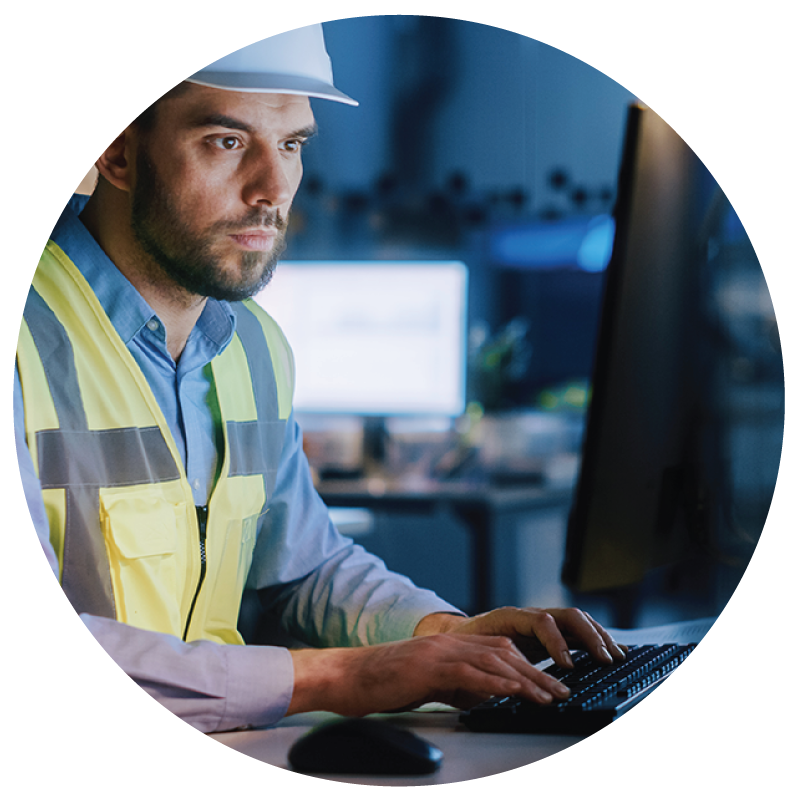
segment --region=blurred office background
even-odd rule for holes
[[[380,413],[377,443],[373,416],[358,408],[300,410],[309,458],[322,487],[360,482],[378,496],[405,482],[406,494],[416,487],[490,486],[512,492],[535,486],[541,502],[495,509],[490,534],[490,595],[476,599],[475,575],[486,552],[475,550],[470,510],[455,514],[453,505],[402,503],[335,509],[343,528],[397,569],[467,610],[482,611],[482,603],[548,606],[580,603],[605,623],[652,624],[719,613],[735,587],[756,544],[771,501],[783,430],[783,374],[774,313],[759,264],[743,230],[733,222],[717,245],[715,277],[708,296],[710,338],[720,344],[715,369],[715,414],[721,422],[730,491],[726,523],[731,534],[710,557],[715,569],[699,574],[659,568],[640,586],[630,588],[637,613],[619,616],[613,595],[575,595],[560,582],[567,524],[578,469],[604,281],[613,232],[612,216],[628,106],[638,98],[582,61],[539,42],[499,29],[456,20],[385,15],[324,23],[337,86],[360,102],[358,109],[324,101],[312,102],[321,132],[305,152],[305,177],[293,208],[286,262],[328,262],[332,280],[325,291],[350,291],[346,282],[336,287],[337,262],[464,263],[468,275],[463,331],[464,408],[450,414]],[[300,319],[310,324],[320,305],[300,309]]]

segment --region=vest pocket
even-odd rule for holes
[[[213,603],[210,608],[205,632],[211,638],[224,643],[239,644],[244,643],[236,628],[243,591],[252,560],[259,526],[263,519],[263,514],[256,514],[241,520],[231,520],[228,524],[213,591]]]
[[[186,504],[163,497],[158,489],[139,486],[100,490],[100,510],[101,526],[108,554],[118,621],[139,627],[181,636],[181,600],[185,594],[186,582],[190,581],[191,562],[187,562],[185,542],[189,531]]]

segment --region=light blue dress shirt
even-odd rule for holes
[[[262,597],[274,608],[287,632],[317,646],[364,645],[407,638],[423,615],[438,612],[460,613],[432,593],[415,587],[409,580],[387,570],[381,561],[338,533],[313,486],[302,448],[302,434],[292,415],[289,420],[274,494],[256,545],[247,588],[262,590]],[[98,245],[78,217],[88,198],[76,195],[64,212],[51,236],[81,271],[150,384],[182,456],[196,504],[205,505],[216,481],[222,444],[222,425],[209,361],[227,346],[235,331],[236,315],[228,303],[209,298],[177,365],[167,351],[164,324]],[[149,693],[189,723],[205,731],[224,730],[247,725],[271,725],[285,714],[292,695],[293,673],[291,656],[285,648],[225,645],[202,641],[186,643],[168,635],[137,629],[109,619],[82,615],[84,622],[117,663]],[[24,490],[40,542],[56,575],[58,571],[39,486],[25,440],[22,388],[15,374],[14,406],[17,447]]]

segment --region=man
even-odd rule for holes
[[[292,202],[302,176],[302,148],[316,130],[308,96],[353,102],[334,88],[319,26],[310,26],[244,49],[179,85],[126,129],[97,160],[98,186],[89,200],[75,198],[57,225],[35,275],[20,336],[15,387],[17,443],[26,496],[44,549],[69,598],[99,642],[134,680],[182,718],[203,731],[272,724],[287,714],[319,709],[357,715],[438,700],[466,707],[494,694],[520,694],[542,704],[567,695],[566,688],[532,666],[524,654],[569,665],[569,645],[582,645],[602,662],[625,656],[603,628],[578,610],[503,609],[472,618],[392,572],[336,531],[312,485],[291,409],[293,364],[287,343],[274,322],[247,298],[267,283],[280,252]],[[244,645],[236,627],[244,587],[255,588],[286,629],[313,645],[302,650]]]

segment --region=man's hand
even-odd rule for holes
[[[550,656],[560,666],[571,668],[572,664],[569,649],[586,649],[598,662],[607,663],[625,659],[625,650],[616,643],[607,631],[584,612],[577,609],[500,608],[471,618],[467,618],[446,614],[432,614],[420,621],[415,631],[415,636],[423,636],[435,633],[448,633],[508,636],[534,664]]]
[[[569,690],[557,681],[534,667],[508,637],[454,633],[423,636],[393,643],[365,647],[298,650],[292,651],[295,671],[294,693],[287,714],[313,710],[325,710],[352,716],[415,707],[426,702],[437,701],[463,708],[469,708],[492,696],[518,695],[539,703],[549,703],[554,698],[560,700],[569,696]]]

